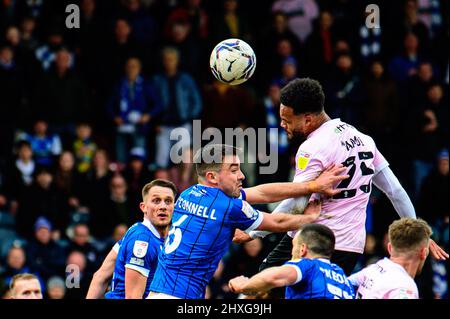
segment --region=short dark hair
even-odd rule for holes
[[[328,227],[324,225],[312,223],[311,224],[307,224],[301,227],[299,237],[301,241],[307,245],[309,250],[314,254],[328,258],[332,258],[331,257],[334,251],[335,241],[335,236],[332,230]]]
[[[193,158],[195,165],[196,172],[199,177],[204,177],[207,171],[218,171],[222,168],[224,157],[227,155],[237,155],[240,150],[235,147],[230,145],[222,144],[208,144],[196,152]]]
[[[170,188],[173,192],[174,197],[178,196],[177,195],[177,189],[175,185],[175,184],[170,181],[162,179],[156,179],[148,183],[143,187],[142,192],[142,198],[144,199],[145,196],[149,193],[150,189],[156,186],[168,188]]]
[[[294,114],[311,113],[321,113],[324,109],[325,96],[322,87],[318,81],[308,78],[297,78],[288,83],[281,91],[280,100],[283,105],[293,108]]]

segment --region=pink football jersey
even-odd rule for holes
[[[343,122],[339,119],[334,119],[326,122],[308,136],[307,140],[301,144],[296,155],[296,167],[295,182],[301,182],[314,179],[326,168],[333,164],[341,163],[348,168],[346,172],[351,177],[339,183],[336,187],[343,190],[332,198],[323,198],[321,215],[316,222],[327,226],[332,229],[336,237],[335,250],[363,253],[366,235],[365,231],[366,209],[370,194],[372,176],[389,165],[387,161],[377,149],[375,143],[372,138],[360,132],[352,126]],[[313,194],[312,199],[319,195]]]
[[[365,268],[359,272],[352,275],[348,278],[352,285],[358,287],[356,295],[358,299],[418,299],[419,297],[417,286],[413,279],[402,266],[394,262],[387,258],[385,258]]]

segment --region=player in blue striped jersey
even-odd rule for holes
[[[225,145],[207,145],[194,156],[199,183],[185,190],[180,196],[175,205],[173,223],[160,256],[158,266],[150,288],[152,292],[148,298],[171,298],[200,299],[204,298],[206,287],[214,273],[220,260],[228,249],[236,229],[241,229],[248,232],[254,229],[269,230],[280,232],[296,229],[303,224],[314,221],[320,213],[320,207],[316,206],[308,210],[310,214],[299,215],[279,214],[266,214],[255,209],[248,203],[265,203],[308,194],[314,192],[325,192],[329,195],[337,191],[331,189],[332,185],[346,176],[336,176],[343,172],[341,168],[335,168],[328,170],[312,183],[279,183],[265,184],[243,190],[242,183],[244,176],[240,169],[240,162],[234,147]]]
[[[141,299],[147,297],[150,284],[157,266],[159,253],[169,229],[173,212],[176,188],[173,183],[163,180],[154,180],[144,186],[142,191],[143,201],[139,206],[144,214],[143,222],[136,223],[128,230],[122,239],[118,241],[106,258],[99,270],[95,274],[90,286],[87,296],[88,299],[94,299],[101,298],[112,275],[112,289],[104,296],[109,299]]]
[[[332,231],[326,226],[319,224],[307,224],[300,228],[293,240],[292,259],[281,266],[268,268],[249,279],[243,276],[237,277],[229,281],[230,290],[236,293],[243,293],[249,295],[265,292],[273,288],[286,286],[285,299],[355,299],[355,294],[353,288],[342,269],[329,261],[334,250],[335,241],[335,237]]]

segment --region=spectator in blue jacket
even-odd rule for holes
[[[150,83],[145,80],[141,74],[141,61],[137,58],[129,58],[126,63],[125,68],[126,75],[120,82],[112,97],[110,99],[108,107],[109,113],[116,126],[116,160],[121,163],[127,163],[127,156],[132,148],[137,147],[146,148],[146,135],[148,131],[150,122],[161,110],[160,101]]]
[[[202,100],[197,85],[191,76],[185,72],[179,71],[179,54],[178,50],[172,47],[165,47],[162,51],[163,72],[154,76],[153,81],[156,90],[161,97],[163,110],[161,116],[160,124],[157,128],[156,145],[157,145],[156,160],[156,165],[159,170],[160,177],[169,179],[182,189],[184,188],[179,182],[187,182],[188,177],[189,165],[183,165],[183,181],[180,180],[180,175],[178,169],[172,169],[170,178],[167,174],[172,162],[170,159],[170,152],[171,148],[175,143],[182,148],[183,163],[189,162],[190,153],[190,140],[174,141],[170,141],[170,134],[173,129],[178,128],[183,128],[192,133],[192,120],[199,118],[202,108]]]

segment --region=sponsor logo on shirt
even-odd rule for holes
[[[299,156],[297,162],[298,169],[303,170],[306,168],[310,160],[311,156],[312,155],[308,153],[303,151],[299,151]]]
[[[249,218],[254,218],[255,214],[256,216],[256,212],[255,210],[248,202],[244,201],[241,203],[243,203],[242,212]]]
[[[144,260],[139,258],[132,257],[130,260],[130,264],[132,264],[140,266],[144,266]]]
[[[148,248],[149,243],[144,241],[140,241],[138,240],[134,242],[133,253],[136,257],[141,258],[145,256]]]

